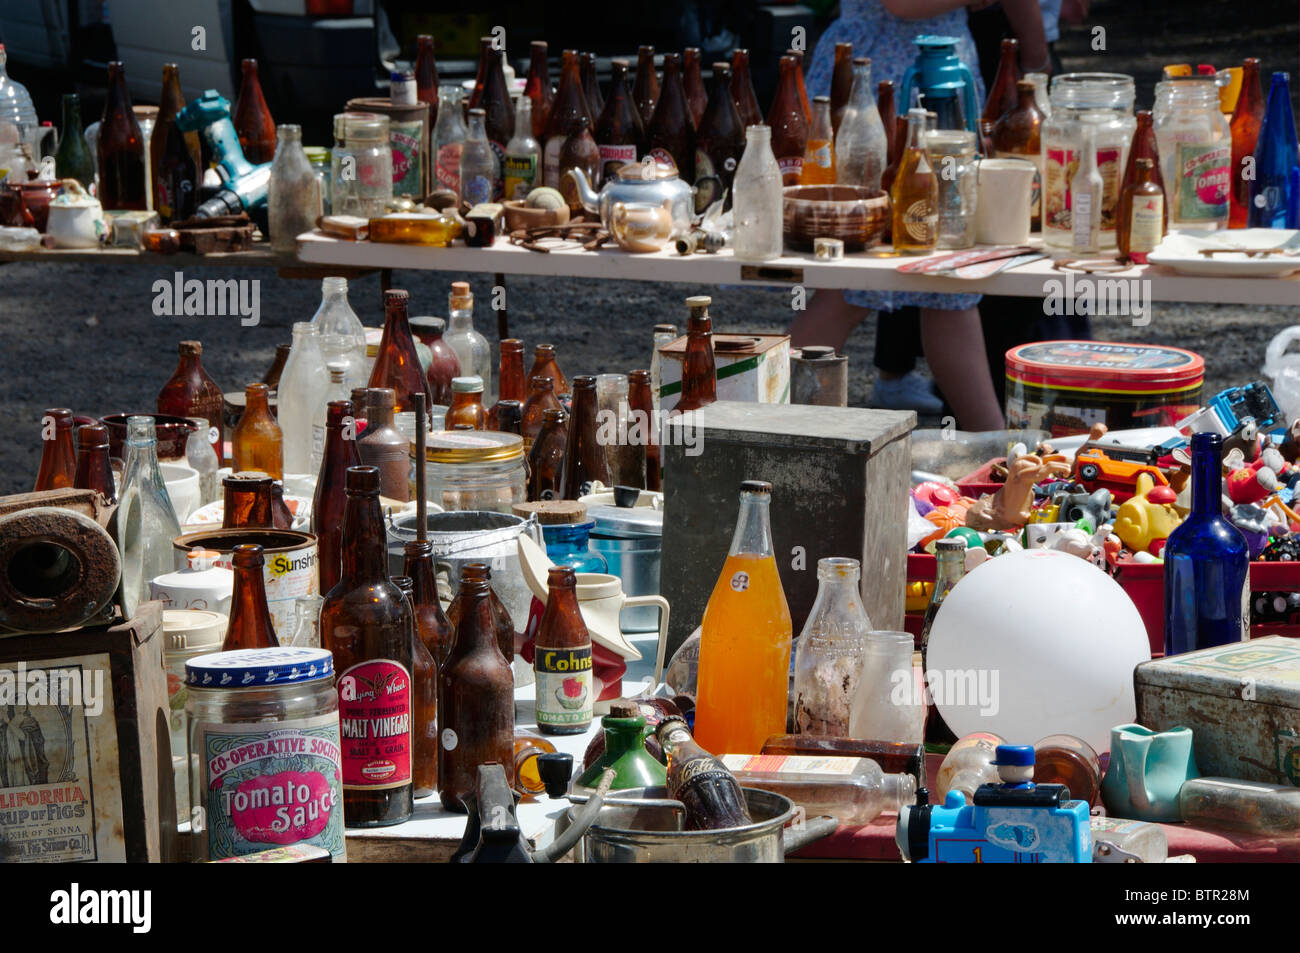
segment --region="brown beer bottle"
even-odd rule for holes
[[[781,56],[779,85],[766,121],[771,128],[771,147],[782,173],[783,185],[788,186],[799,184],[810,126],[804,116],[797,88],[798,61],[794,56]]]
[[[1017,83],[1021,78],[1017,60],[1018,54],[1018,41],[1013,38],[1004,38],[1001,42],[1001,50],[998,69],[993,84],[988,93],[979,124],[981,134],[986,140],[991,136],[994,124],[1005,114],[1016,108],[1018,100]]]
[[[672,162],[683,180],[689,182],[694,180],[695,130],[681,77],[680,57],[675,53],[664,54],[664,75],[659,97],[647,129],[647,146],[651,155],[660,163]]]
[[[726,62],[712,64],[712,91],[697,130],[694,172],[695,176],[695,211],[700,214],[726,193],[728,206],[731,201],[730,191],[736,168],[745,145],[744,125],[731,94],[731,68]]]
[[[1136,161],[1137,171],[1133,180],[1126,180],[1117,204],[1117,247],[1121,261],[1146,264],[1149,255],[1163,238],[1165,231],[1165,199],[1163,188],[1154,181],[1154,162],[1147,158],[1140,158]]]
[[[222,482],[224,493],[222,528],[269,528],[273,527],[272,502],[272,487],[274,482],[270,476],[259,472],[237,472],[225,477]]]
[[[272,527],[278,529],[291,529],[294,521],[293,513],[288,506],[284,496],[284,486],[282,480],[277,480],[272,482]]]
[[[579,610],[576,592],[576,576],[571,566],[552,566],[548,572],[548,598],[538,629],[534,651],[534,669],[536,685],[536,717],[539,730],[545,734],[580,734],[587,730],[593,718],[594,695],[592,681],[592,644],[590,634]]]
[[[414,690],[412,708],[412,763],[413,797],[420,798],[432,795],[437,787],[437,761],[439,744],[437,729],[437,695],[438,668],[433,656],[422,640],[415,620],[414,587],[410,576],[394,576],[392,581],[402,593],[412,614],[412,650]]]
[[[837,133],[844,112],[850,100],[854,81],[852,44],[847,42],[835,43],[830,93],[832,122],[833,130]],[[890,124],[886,123],[887,131]]]
[[[462,567],[461,574],[462,584],[466,578],[487,583],[489,588],[492,617],[499,650],[508,662],[513,661],[515,632],[512,620],[507,609],[490,585],[491,573],[489,566],[485,563],[469,563]],[[465,604],[459,592],[448,607],[446,616],[454,631],[458,628]]]
[[[690,312],[687,327],[687,340],[684,357],[681,385],[681,397],[674,409],[683,412],[696,409],[716,401],[716,372],[712,341],[711,319],[707,311],[712,299],[707,296],[693,296],[685,299]]]
[[[469,109],[474,107],[481,99],[487,67],[489,62],[494,38],[490,36],[484,36],[479,39],[480,50],[474,86],[469,98],[469,103],[461,103],[465,114],[461,120],[467,119]]]
[[[99,492],[108,503],[115,503],[117,498],[110,460],[107,428],[100,423],[80,427],[77,431],[77,458],[73,486],[78,489],[87,489]]]
[[[1251,180],[1243,174],[1246,156],[1253,156],[1258,143],[1259,132],[1265,116],[1265,107],[1259,75],[1259,59],[1252,57],[1243,60],[1240,91],[1230,121],[1232,147],[1230,171],[1231,179],[1229,228],[1247,228]],[[1156,175],[1160,175],[1158,161],[1155,165]]]
[[[813,119],[813,111],[805,83],[803,67],[804,53],[793,49],[788,49],[784,55],[795,57],[796,63],[795,78],[800,101],[806,122],[811,129]]]
[[[273,648],[279,645],[267,604],[264,579],[264,554],[262,546],[255,544],[239,544],[232,550],[233,588],[227,628],[221,651]]]
[[[896,133],[896,122],[897,114],[896,109],[895,86],[891,80],[882,80],[877,85],[876,103],[886,135],[886,147],[885,160],[887,165],[894,154]]]
[[[146,210],[149,185],[145,173],[145,143],[143,134],[134,114],[125,79],[123,63],[115,61],[108,64],[109,89],[101,122],[98,142],[99,176],[98,196],[104,210]]]
[[[516,400],[499,401],[496,406],[497,416],[496,425],[490,428],[504,433],[510,433],[522,436],[522,418],[523,402]]]
[[[408,314],[409,295],[406,290],[392,289],[384,293],[385,323],[378,353],[368,383],[369,388],[392,388],[395,396],[394,411],[398,413],[414,410],[410,394],[422,392],[426,395],[426,407],[432,404],[428,381],[418,358],[410,328]]]
[[[588,102],[589,114],[592,119],[593,123],[603,110],[604,102],[600,89],[596,68],[596,54],[589,52],[579,54],[579,66],[584,94]]]
[[[543,150],[543,185],[554,188],[561,189],[560,166],[560,154],[568,138],[581,129],[581,120],[585,116],[590,124],[591,118],[587,102],[582,90],[577,53],[572,50],[564,50],[562,57],[562,71],[558,89],[549,114],[543,140],[539,140]]]
[[[745,127],[763,122],[763,117],[758,102],[750,72],[749,53],[748,49],[736,49],[732,51],[731,70],[731,92],[733,101]]]
[[[499,399],[487,413],[486,429],[499,430],[499,409],[503,401],[516,401],[521,404],[527,397],[524,374],[523,357],[524,345],[521,339],[509,338],[500,341],[499,384]]]
[[[223,424],[224,401],[221,389],[201,365],[202,344],[198,341],[181,341],[178,348],[179,360],[174,373],[157,395],[156,408],[160,414],[187,417],[200,417],[209,421],[209,438],[219,462],[223,462],[224,433]]]
[[[543,410],[541,430],[532,444],[528,458],[529,477],[527,495],[529,501],[563,499],[564,479],[567,461],[568,439],[567,414],[562,408],[548,407]]]
[[[435,128],[437,118],[439,78],[434,48],[434,36],[421,33],[417,38],[417,53],[414,69],[417,88],[417,101],[430,104],[429,129]]]
[[[564,476],[564,499],[576,500],[591,491],[591,483],[597,480],[606,485],[611,483],[604,448],[597,440],[597,413],[598,409],[595,376],[584,375],[573,378],[572,415],[568,427],[567,461]]]
[[[571,392],[569,381],[561,371],[557,363],[555,346],[551,344],[540,344],[535,346],[535,352],[534,363],[528,374],[529,380],[537,376],[550,376],[554,384],[554,393],[559,397],[563,397]]]
[[[548,409],[557,409],[563,411],[563,407],[555,393],[552,377],[534,375],[531,379],[532,390],[522,409],[521,432],[526,453],[530,453],[532,448],[542,429],[544,412]]]
[[[503,50],[494,50],[490,44],[484,49],[480,64],[483,71],[481,89],[476,89],[469,108],[480,108],[485,111],[484,126],[488,141],[497,158],[498,169],[504,169],[506,147],[513,136],[514,126],[514,113],[510,92],[507,88],[503,66],[505,54]],[[496,190],[499,194],[501,187],[499,183]]]
[[[281,344],[276,346],[276,353],[271,366],[262,379],[262,383],[266,384],[271,390],[276,390],[284,367],[292,348],[291,344]]]
[[[412,742],[414,635],[411,608],[399,589],[388,578],[387,538],[379,501],[380,474],[375,467],[357,466],[347,471],[347,498],[342,533],[342,571],[338,583],[326,594],[320,616],[321,646],[333,652],[339,703],[345,824],[350,827],[386,826],[404,821],[413,813]]]
[[[660,89],[659,81],[654,62],[655,50],[653,46],[641,45],[638,49],[638,65],[632,93],[633,99],[644,124],[648,126],[658,100]]]
[[[645,449],[645,489],[656,491],[662,490],[661,453],[658,429],[654,414],[650,371],[640,369],[629,372],[629,393],[628,398],[630,415],[628,426],[630,442],[639,442]]]
[[[619,59],[611,61],[612,75],[609,95],[596,123],[594,134],[600,157],[600,178],[602,182],[610,178],[624,164],[637,161],[646,151],[644,122],[627,86],[626,78],[629,66],[628,61]]]
[[[433,659],[440,664],[449,652],[454,631],[439,601],[433,562],[433,545],[429,540],[422,541],[415,540],[406,542],[404,549],[403,575],[411,577],[413,589],[412,596],[417,633]]]
[[[445,416],[444,429],[451,430],[456,429],[458,425],[466,425],[475,430],[486,430],[487,413],[482,404],[483,383],[479,377],[456,377],[453,382],[453,400]]]
[[[444,318],[433,317],[423,319],[416,336],[430,348],[431,360],[426,372],[426,378],[434,405],[447,406],[451,403],[451,381],[461,374],[459,359],[455,351],[444,341],[445,322]]]
[[[531,112],[532,134],[539,142],[544,141],[544,135],[551,105],[555,94],[550,82],[547,57],[548,47],[546,41],[531,41],[530,67],[523,94],[531,100]]]
[[[589,182],[595,182],[598,178],[600,170],[599,150],[591,133],[589,119],[585,114],[578,117],[576,126],[564,140],[558,156],[559,189],[573,214],[581,214],[582,205],[577,188],[568,175],[571,169],[582,169]]]
[[[892,153],[890,154],[886,168],[882,173],[881,186],[884,191],[889,192],[898,170],[907,141],[908,121],[906,116],[896,116],[894,126]],[[886,234],[890,230],[887,221]]]
[[[1154,130],[1152,110],[1139,110],[1136,114],[1136,128],[1132,138],[1124,173],[1120,185],[1121,193],[1127,185],[1136,182],[1138,174],[1138,159],[1149,159],[1153,163],[1150,180],[1166,194],[1162,175],[1157,140]],[[1162,227],[1168,231],[1168,202],[1164,203]]]
[[[268,399],[269,391],[266,385],[261,383],[251,383],[245,387],[245,410],[232,436],[233,471],[261,471],[276,479],[283,479],[283,441],[282,432],[269,407]]]
[[[343,517],[346,504],[346,473],[348,468],[360,465],[356,444],[356,426],[352,402],[340,400],[327,403],[326,434],[321,466],[313,498],[311,517],[311,532],[317,536],[319,591],[326,594],[336,585],[341,571],[341,538]]]
[[[731,828],[752,823],[744,794],[737,780],[721,761],[705,750],[693,739],[684,720],[672,716],[660,723],[656,734],[667,760],[667,792],[669,797],[681,801],[686,809],[684,830],[705,830]]]
[[[276,126],[264,97],[258,74],[258,64],[256,59],[245,59],[241,62],[242,82],[233,119],[235,130],[246,159],[255,164],[270,162],[274,157],[277,142]]]
[[[198,188],[200,180],[200,150],[197,132],[181,132],[176,128],[175,117],[185,106],[176,63],[163,65],[162,95],[157,118],[150,137],[150,159],[154,208],[164,223],[186,219],[193,215],[197,205]]]
[[[74,420],[72,410],[65,408],[45,409],[41,420],[42,454],[34,492],[73,487],[77,467],[76,452],[73,439]]]
[[[1018,101],[1015,107],[998,118],[993,126],[990,138],[991,154],[996,157],[1016,156],[1029,158],[1041,170],[1035,181],[1032,205],[1032,228],[1038,230],[1040,222],[1040,200],[1042,160],[1041,129],[1045,118],[1036,103],[1034,83],[1021,79],[1017,84]]]
[[[708,97],[702,77],[702,60],[700,48],[688,47],[682,53],[682,79],[692,121],[692,126],[697,129],[708,102]]]
[[[448,810],[464,813],[466,809],[461,799],[476,790],[480,764],[498,763],[508,770],[513,761],[514,681],[509,662],[501,653],[494,625],[490,586],[485,578],[468,576],[463,570],[458,599],[464,609],[456,624],[456,633],[451,651],[441,669],[438,691],[438,720],[440,739],[438,762],[439,791],[442,804]]]
[[[410,470],[409,442],[394,426],[394,392],[389,387],[367,389],[367,427],[356,440],[356,450],[361,465],[377,467],[380,477],[380,494],[387,498],[405,502],[410,498],[408,474]]]

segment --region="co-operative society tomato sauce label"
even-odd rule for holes
[[[349,668],[338,677],[339,719],[342,754],[343,784],[345,788],[374,790],[399,787],[412,781],[412,680],[410,672],[398,662],[385,659],[372,659]]]

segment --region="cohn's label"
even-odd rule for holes
[[[382,789],[402,786],[411,782],[411,760],[412,682],[410,673],[398,661],[378,659],[364,662],[350,668],[338,676],[339,726],[342,760],[343,786],[347,788]]]
[[[535,647],[534,664],[536,684],[536,715],[538,724],[559,727],[580,725],[592,721],[594,702],[592,687],[592,647],[588,645],[581,648],[548,648],[540,646]]]

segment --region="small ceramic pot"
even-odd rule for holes
[[[45,232],[54,239],[55,246],[61,248],[94,248],[107,238],[108,229],[101,203],[85,191],[76,179],[65,179],[62,192],[53,199],[48,208],[48,220]]]

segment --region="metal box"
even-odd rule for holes
[[[1300,640],[1279,636],[1271,636],[1141,663],[1134,671],[1138,723],[1157,731],[1181,725],[1192,729],[1196,762],[1201,774],[1300,786]]]
[[[853,408],[719,401],[694,412],[668,418],[664,436],[665,492],[661,588],[672,609],[665,660],[698,625],[728,551],[738,513],[739,485],[748,479],[772,482],[771,520],[775,555],[797,636],[810,610],[817,591],[816,562],[826,556],[852,557],[862,561],[861,594],[874,628],[901,630],[906,579],[906,532],[910,463],[910,433],[917,421],[914,413]]]

